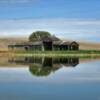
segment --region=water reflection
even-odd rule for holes
[[[40,76],[47,76],[51,74],[51,73],[56,71],[63,67],[63,66],[68,67],[76,67],[79,63],[79,58],[77,57],[65,57],[59,58],[61,57],[56,58],[50,57],[13,57],[9,59],[9,61],[12,65],[13,62],[14,64],[27,65],[29,66],[29,71],[33,74],[31,75]]]
[[[51,57],[43,57],[42,59],[41,57],[9,57],[5,59],[5,58],[2,57],[2,58],[0,58],[0,100],[7,100],[8,98],[10,98],[10,100],[99,100],[99,97],[100,97],[100,57],[99,58],[77,58],[77,57],[51,58]],[[34,76],[39,76],[39,77],[34,77]],[[56,71],[56,73],[52,73]],[[40,77],[40,76],[44,76],[44,77]],[[45,77],[45,76],[48,76],[48,77]],[[31,75],[34,75],[34,76]]]

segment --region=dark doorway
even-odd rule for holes
[[[27,47],[25,47],[25,50],[28,51],[30,49]]]
[[[68,45],[61,45],[60,48],[60,50],[68,50]]]
[[[44,50],[47,51],[51,51],[52,49],[52,42],[48,41],[50,42],[43,42]]]

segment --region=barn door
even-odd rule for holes
[[[44,50],[47,51],[51,51],[52,49],[52,42],[43,42]]]

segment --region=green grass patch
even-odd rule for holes
[[[100,51],[96,50],[81,50],[77,51],[13,51],[11,52],[16,53],[29,54],[100,54]]]
[[[100,57],[100,51],[94,50],[81,50],[77,51],[16,51],[10,52],[14,55],[19,56],[36,56],[40,57],[44,56],[53,57],[67,57],[65,56],[70,57],[87,57],[85,58],[94,57]]]

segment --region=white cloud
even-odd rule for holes
[[[0,20],[0,34],[4,33],[2,34],[5,34],[1,36],[29,36],[33,31],[42,30],[48,31],[51,32],[51,33],[63,38],[70,39],[81,40],[79,39],[84,40],[88,39],[87,40],[91,39],[96,40],[97,37],[97,40],[100,36],[100,20],[86,20],[70,19],[28,19],[24,20]]]

